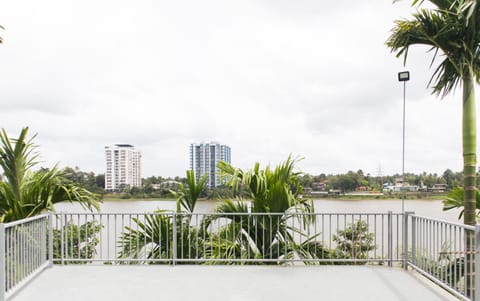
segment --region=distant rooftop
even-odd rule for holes
[[[130,144],[116,144],[112,145],[109,145],[105,146],[105,150],[106,149],[114,147],[119,147],[134,148],[134,146]]]

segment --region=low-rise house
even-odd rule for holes
[[[429,187],[429,191],[434,192],[445,192],[449,189],[448,188],[447,184],[434,184],[430,189]]]

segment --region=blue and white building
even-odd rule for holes
[[[208,179],[207,184],[207,188],[213,188],[225,184],[225,180],[220,178],[217,166],[219,161],[224,161],[231,164],[231,149],[229,146],[216,142],[202,143],[192,143],[190,146],[190,170],[193,170],[197,179],[203,175],[207,175]]]

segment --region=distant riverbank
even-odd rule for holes
[[[333,195],[311,194],[307,194],[303,195],[304,198],[317,199],[345,200],[397,200],[402,199],[402,194],[391,194],[369,193],[361,193],[357,194],[353,193],[345,193],[347,194]],[[405,199],[414,200],[441,200],[446,199],[447,193],[439,193],[417,192],[410,192],[405,195]]]
[[[126,198],[119,196],[108,195],[104,195],[103,197],[103,201],[115,202],[117,201],[121,202],[130,201],[136,202],[134,201],[170,201],[174,198],[172,197],[150,197],[142,198],[134,196],[130,198]]]
[[[391,194],[369,193],[363,193],[359,194],[351,193],[346,194],[334,195],[304,194],[303,198],[314,199],[326,199],[342,201],[343,200],[391,200],[398,200],[402,199],[402,194]],[[132,196],[128,198],[113,194],[106,194],[102,197],[104,201],[110,201],[114,202],[119,201],[170,201],[175,198],[170,196],[160,197],[144,197]],[[407,193],[404,199],[413,200],[443,200],[448,195],[445,193],[431,193],[420,192],[416,193]],[[213,199],[201,198],[200,201],[210,201],[215,202],[222,199]]]

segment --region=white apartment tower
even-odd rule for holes
[[[141,187],[141,155],[140,151],[134,149],[134,146],[129,144],[115,144],[114,146],[105,146],[106,162],[105,185],[105,191],[119,191],[128,186],[131,187]]]
[[[209,143],[192,143],[190,146],[190,169],[193,170],[197,179],[203,175],[207,175],[208,179],[207,184],[207,188],[214,188],[226,183],[219,176],[219,172],[217,165],[219,161],[224,161],[231,164],[231,150],[229,146],[221,144],[217,142],[211,142]]]

